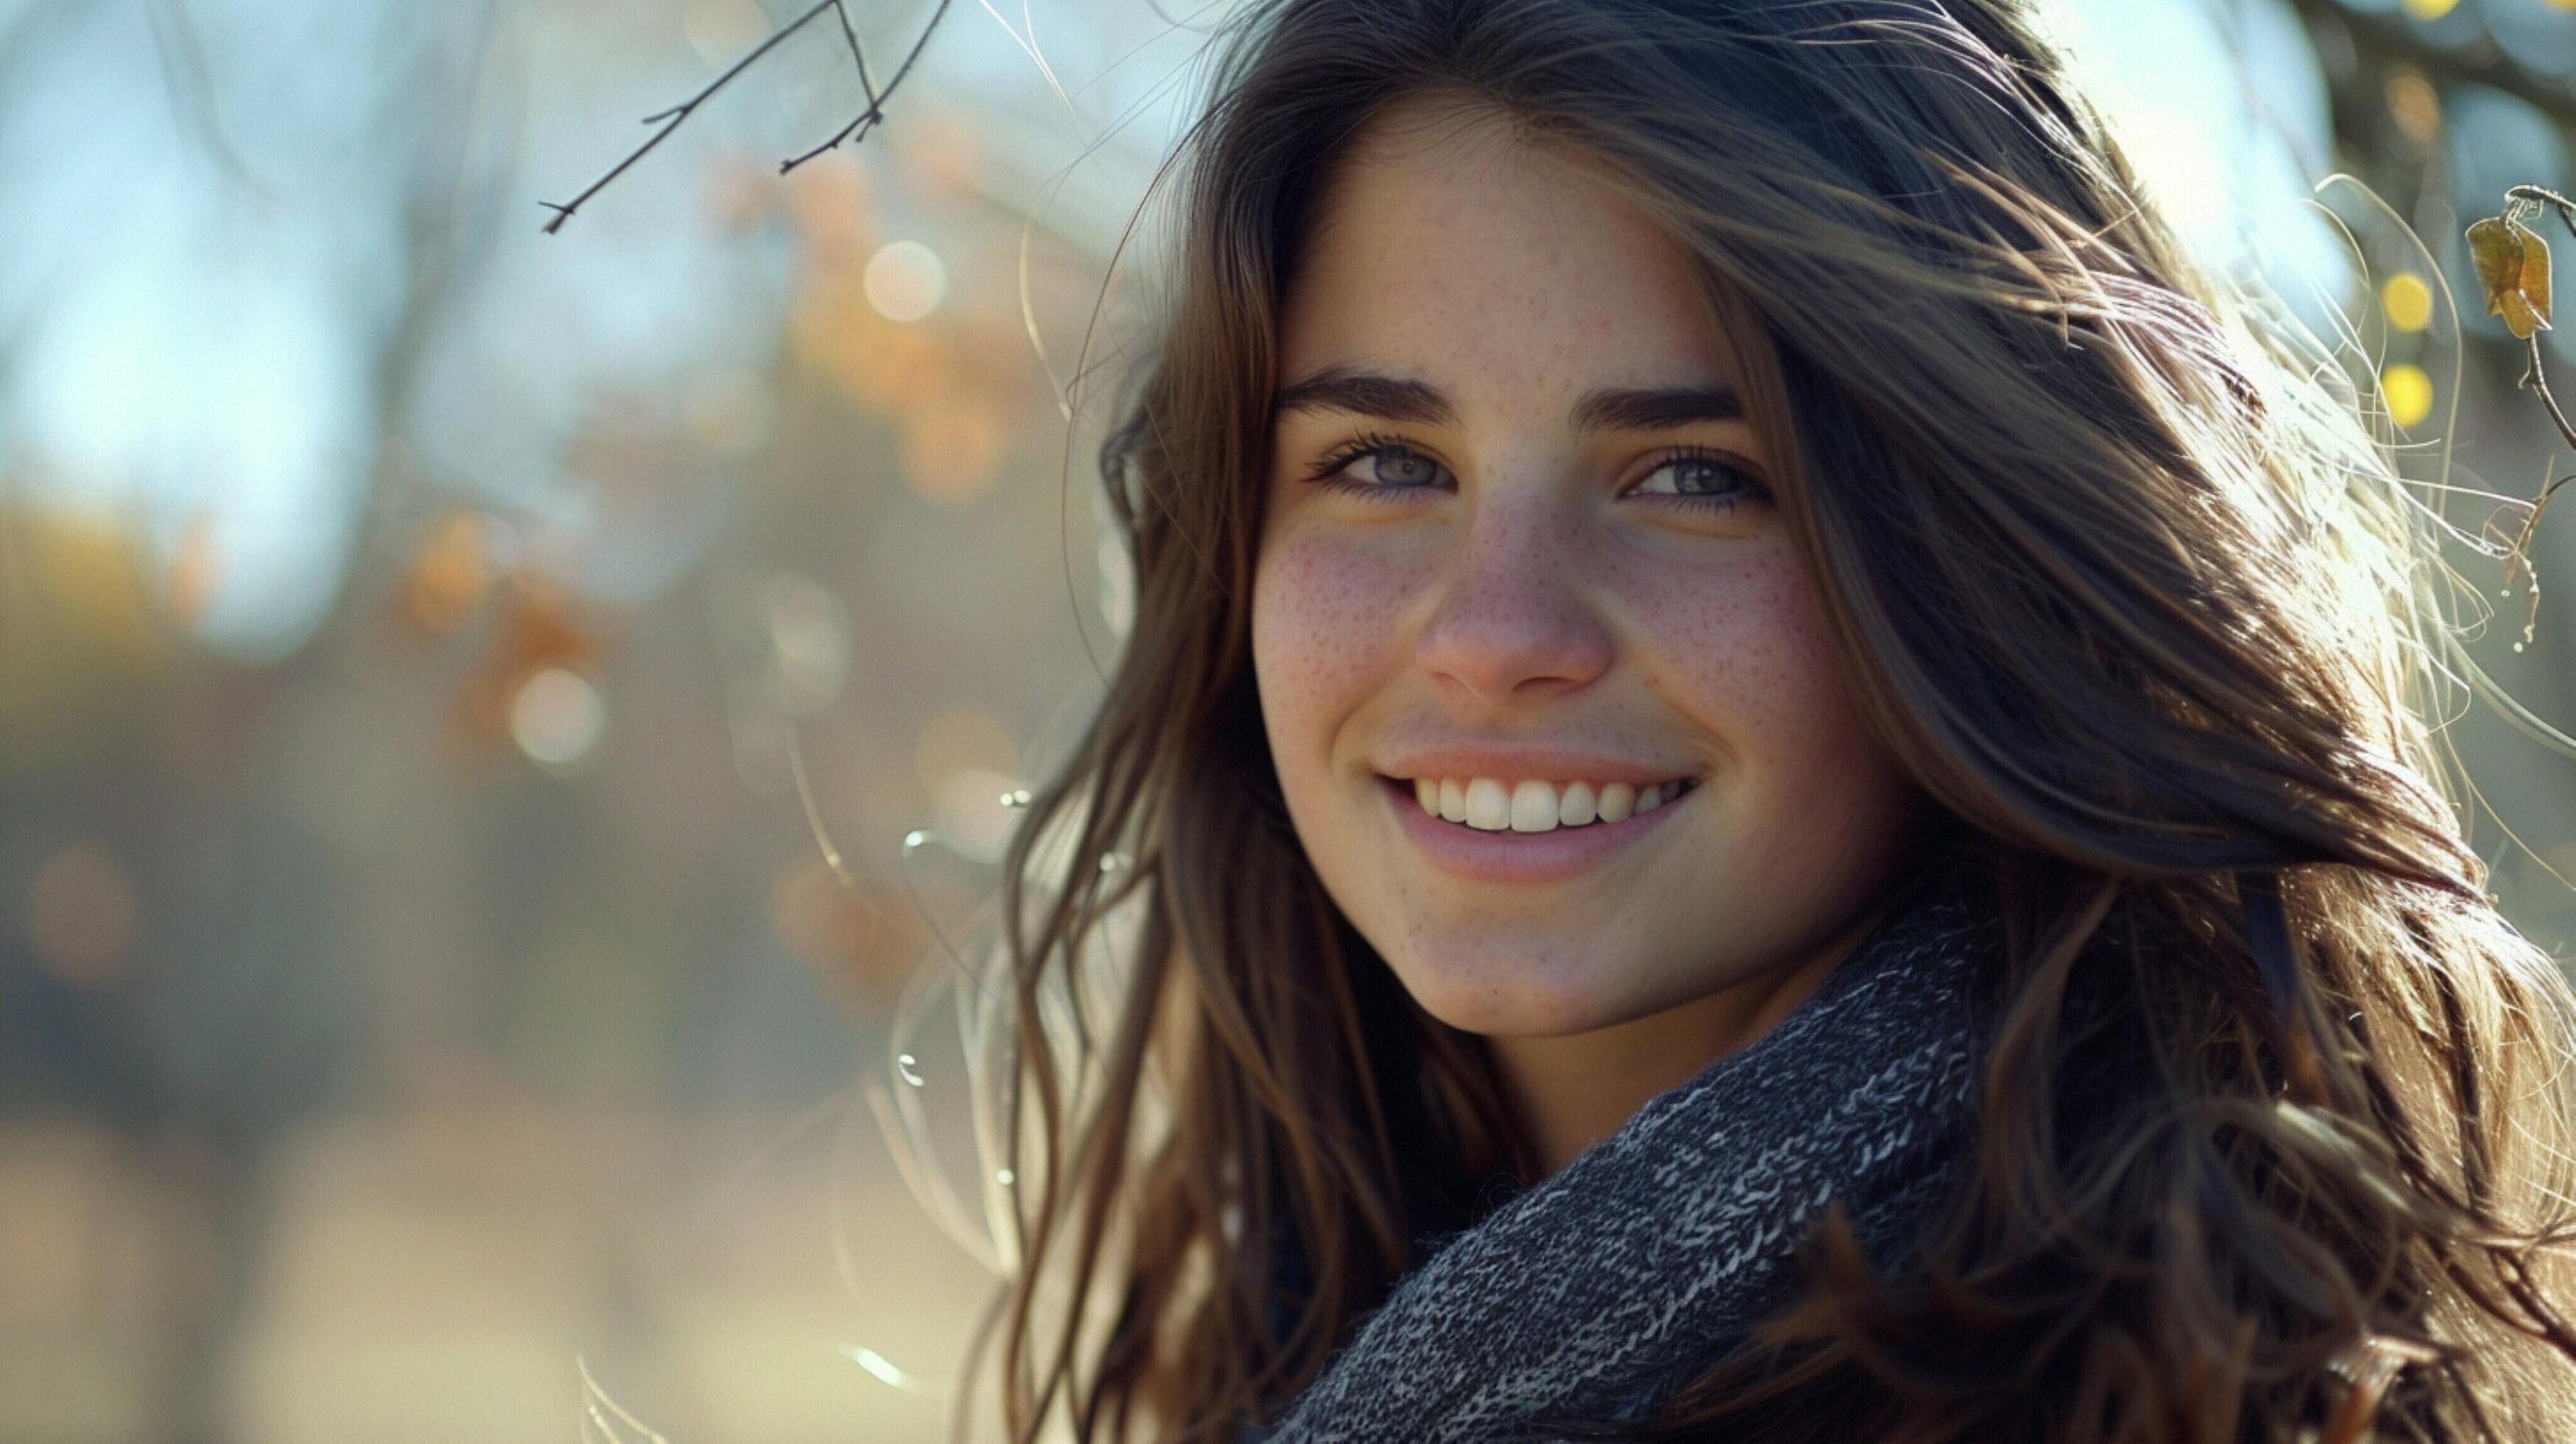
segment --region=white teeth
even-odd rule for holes
[[[1578,781],[1570,784],[1563,791],[1559,805],[1559,821],[1561,825],[1578,826],[1594,822],[1596,815],[1596,795],[1590,783]]]
[[[1636,792],[1629,784],[1613,782],[1602,787],[1596,810],[1600,821],[1615,822],[1624,820],[1632,814]]]
[[[1549,782],[1533,779],[1519,782],[1511,792],[1510,823],[1514,831],[1528,833],[1552,830],[1559,825],[1557,792]]]
[[[1689,780],[1678,780],[1639,787],[1620,781],[1596,786],[1583,780],[1560,784],[1532,778],[1509,784],[1496,778],[1421,778],[1413,781],[1414,799],[1426,814],[1481,830],[1538,833],[1601,822],[1617,822],[1671,803],[1690,789]]]

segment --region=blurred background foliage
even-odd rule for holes
[[[1113,375],[1154,258],[1128,223],[1196,97],[1192,59],[1224,5],[1182,14],[1144,0],[957,3],[873,136],[778,175],[865,106],[857,72],[827,21],[792,36],[552,236],[545,216],[644,138],[634,118],[683,100],[801,9],[781,1],[0,0],[0,1436],[13,1440],[778,1440],[928,1437],[985,1276],[907,1193],[855,1085],[892,1075],[955,1137],[963,1068],[888,1040],[895,1001],[976,907],[1013,816],[1001,799],[1059,757],[1096,692],[1119,601],[1101,561],[1077,371]],[[2052,13],[2153,190],[2212,269],[2276,289],[2347,364],[2417,476],[2469,534],[2565,464],[2502,321],[2482,314],[2460,232],[2523,181],[2565,188],[2576,99],[2576,0],[2085,0]],[[2450,729],[2480,794],[2472,830],[2515,921],[2562,955],[2576,930],[2576,765],[2477,706]],[[2473,656],[2540,716],[2569,728],[2576,610],[2548,589],[2576,542],[2541,526],[2538,599],[2490,558],[2457,548]],[[849,5],[880,74],[931,15],[932,0]]]

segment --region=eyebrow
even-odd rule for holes
[[[1424,382],[1334,365],[1280,390],[1274,400],[1273,417],[1292,412],[1340,412],[1425,425],[1454,425],[1458,412],[1445,392]],[[1745,407],[1735,391],[1721,384],[1707,387],[1605,388],[1587,392],[1571,409],[1569,417],[1576,430],[1664,430],[1697,423],[1741,420]]]

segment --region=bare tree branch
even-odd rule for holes
[[[864,49],[846,8],[846,0],[822,0],[776,30],[687,100],[643,118],[643,124],[661,124],[660,130],[566,203],[539,203],[557,214],[541,228],[548,234],[554,233],[588,200],[660,144],[703,103],[753,63],[827,10],[836,16],[857,67],[867,103],[863,111],[824,144],[780,163],[782,174],[855,137],[862,138],[883,119],[882,106],[908,74],[953,1],[941,0],[897,69],[881,91],[875,84]]]
[[[2513,645],[2517,653],[2535,638],[2539,599],[2538,578],[2528,553],[2540,518],[2555,493],[2576,474],[2550,480],[2533,500],[2505,556],[2504,584],[2509,589],[2518,569],[2528,571],[2532,578],[2531,607],[2521,639]],[[2576,430],[2551,391],[2546,380],[2541,332],[2549,328],[2547,289],[2533,300],[2539,323],[2527,336],[2529,364],[2517,387],[2536,391],[2562,439],[2576,448]],[[2503,221],[2515,225],[2533,209],[2554,207],[2572,236],[2576,234],[2576,202],[2539,185],[2525,184],[2508,187]],[[2486,281],[2481,262],[2481,281]]]
[[[881,93],[871,93],[867,108],[827,142],[781,163],[779,173],[784,174],[849,140],[862,140],[883,118],[882,105],[903,81],[953,1],[939,0],[937,7]],[[860,56],[863,86],[866,82],[865,60]],[[851,41],[855,53],[857,43],[854,34]]]
[[[858,71],[864,95],[871,110],[879,105],[879,95],[875,88],[871,71],[864,48],[849,18],[845,4],[836,4],[834,8]]]
[[[2519,384],[2525,388],[2537,391],[2562,437],[2572,448],[2576,448],[2576,430],[2548,388],[2543,369],[2540,333],[2536,329],[2528,339],[2530,358],[2529,369]],[[2572,235],[2576,237],[2576,202],[2538,185],[2516,185],[2507,191],[2508,202],[2553,206]],[[2545,492],[2540,500],[2546,502]]]

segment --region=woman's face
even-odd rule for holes
[[[1294,827],[1329,894],[1428,1012],[1457,1028],[1496,1036],[1559,1037],[1639,1019],[1779,974],[1831,947],[1867,915],[1906,847],[1917,794],[1857,716],[1837,667],[1814,581],[1765,486],[1769,459],[1737,408],[1721,338],[1690,258],[1640,213],[1560,157],[1528,149],[1493,121],[1411,105],[1375,119],[1340,164],[1283,306],[1275,435],[1253,605],[1254,660],[1268,739]]]

